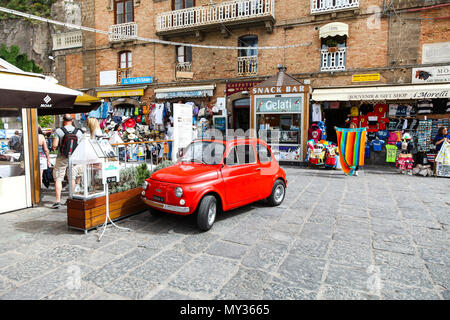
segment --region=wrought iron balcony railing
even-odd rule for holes
[[[341,48],[334,52],[331,52],[327,49],[322,49],[321,52],[321,71],[334,71],[345,70],[346,68],[346,48],[344,47],[345,48]]]
[[[118,41],[131,40],[137,37],[138,35],[138,26],[136,22],[131,22],[127,23],[112,25],[109,28],[110,35],[109,36],[109,41],[112,42]]]
[[[258,57],[256,56],[245,56],[241,57],[237,57],[237,75],[240,76],[255,75],[257,74],[258,64]]]
[[[235,0],[233,1],[220,3],[213,5],[194,7],[184,9],[161,13],[157,15],[157,22],[156,24],[157,32],[161,32],[193,27],[210,25],[235,21],[244,20],[266,16],[270,16],[275,17],[275,0]]]
[[[359,6],[359,0],[311,0],[311,14],[315,13],[319,13],[336,11],[349,9],[358,8]]]

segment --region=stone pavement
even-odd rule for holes
[[[286,199],[280,207],[273,208],[257,203],[223,214],[209,232],[198,232],[194,217],[168,216],[156,218],[144,212],[117,222],[120,226],[132,228],[132,232],[119,230],[109,225],[100,243],[96,240],[102,229],[91,230],[88,234],[67,228],[65,207],[58,210],[49,209],[52,197],[45,199],[44,206],[0,215],[0,299],[289,299],[450,299],[450,249],[449,234],[450,220],[449,179],[406,176],[387,170],[365,167],[358,177],[345,177],[342,172],[287,167],[288,185]]]

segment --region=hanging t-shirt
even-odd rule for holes
[[[354,116],[350,118],[350,121],[356,125],[358,128],[359,126],[359,116]]]
[[[351,107],[350,111],[350,115],[351,117],[355,117],[359,116],[359,110],[357,106],[352,106],[354,107]]]
[[[330,105],[330,109],[339,109],[339,102],[331,102]]]
[[[312,107],[312,122],[315,122],[322,121],[322,117],[321,108],[320,104],[313,104]]]
[[[164,124],[163,123],[163,117],[164,105],[162,104],[157,104],[155,108],[155,124],[160,125]]]
[[[388,110],[388,105],[386,104],[376,104],[374,108],[374,112],[379,118],[383,118]]]
[[[386,150],[386,162],[395,162],[396,160],[397,151],[397,147],[393,145],[387,145],[385,146]]]
[[[383,140],[375,139],[371,142],[371,143],[373,150],[379,152],[381,151],[384,144],[385,144]]]
[[[367,127],[368,125],[368,116],[366,115],[362,115],[359,117],[360,123],[360,127]]]
[[[378,138],[382,140],[387,140],[389,136],[389,131],[385,130],[379,130],[376,135],[377,135]]]
[[[390,104],[389,107],[389,116],[395,116],[397,111],[398,105],[396,104]]]

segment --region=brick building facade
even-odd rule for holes
[[[214,86],[213,96],[207,99],[209,104],[215,104],[217,98],[226,96],[228,112],[233,126],[233,101],[247,97],[242,91],[227,94],[227,85],[248,82],[260,82],[276,74],[278,65],[285,65],[289,74],[298,80],[315,88],[359,86],[364,85],[408,84],[412,82],[412,68],[450,65],[450,56],[444,52],[450,37],[450,4],[445,0],[295,0],[248,0],[224,1],[212,0],[80,0],[83,25],[106,31],[116,31],[116,38],[98,33],[82,32],[82,43],[76,48],[55,50],[57,74],[60,81],[73,88],[87,90],[93,95],[97,92],[138,88],[143,88],[143,95],[138,98],[145,103],[155,101],[155,90],[178,87],[183,88],[210,85]],[[205,48],[180,49],[173,45],[148,42],[141,38],[164,40],[197,45],[244,46],[249,50]],[[125,77],[152,77],[152,83],[129,85],[120,84],[120,72]],[[436,44],[441,55],[424,60],[422,56],[426,46]],[[355,81],[352,75],[377,74],[376,81]],[[339,41],[337,51],[331,53],[328,47],[333,45],[325,41],[331,38]],[[297,47],[257,50],[252,47],[278,47],[301,44]],[[113,71],[108,77],[107,84],[100,78],[104,71]],[[119,34],[131,34],[131,39],[120,39]],[[428,54],[432,55],[433,49],[428,48]]]

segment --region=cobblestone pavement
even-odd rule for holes
[[[283,299],[450,299],[450,248],[449,243],[450,205],[449,194],[450,180],[443,178],[427,178],[406,176],[376,168],[364,168],[358,177],[345,177],[342,172],[287,167],[288,187],[285,202],[277,208],[266,207],[263,203],[257,203],[223,214],[209,232],[199,233],[194,217],[168,216],[156,218],[144,212],[117,222],[119,226],[133,228],[132,232],[119,230],[109,225],[100,243],[96,240],[102,229],[91,230],[88,234],[67,228],[65,207],[58,210],[49,209],[51,202],[44,202],[45,207],[22,210],[0,215],[0,299]]]

